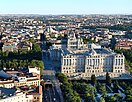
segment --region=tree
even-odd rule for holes
[[[103,84],[99,87],[99,91],[102,95],[102,97],[106,97],[106,93],[107,93],[105,84]]]
[[[65,102],[81,102],[81,99],[77,93],[71,89],[69,89],[69,91],[65,96]]]
[[[125,101],[128,102],[132,102],[132,95],[126,95]]]
[[[105,99],[102,97],[100,97],[100,102],[105,102]]]
[[[114,97],[116,97],[116,100],[120,101],[118,102],[122,101],[122,96],[120,94],[115,94]]]
[[[116,102],[116,97],[112,96],[109,97],[109,102]]]
[[[79,95],[76,91],[72,89],[72,83],[67,81],[69,80],[68,79],[64,74],[60,73],[56,73],[56,75],[58,78],[61,83],[62,81],[61,89],[63,93],[63,95],[65,102],[81,102],[81,99]]]
[[[125,89],[125,94],[128,95],[132,95],[132,88],[131,87],[127,87],[126,91]]]
[[[41,33],[40,36],[40,41],[45,41],[46,39],[46,38],[45,34]]]
[[[46,42],[46,45],[49,50],[50,46],[52,46],[52,43],[50,42]]]
[[[33,49],[32,47],[33,51],[38,52],[36,51],[41,51],[41,49],[39,45],[34,43],[33,45]]]
[[[94,102],[94,96],[95,98],[94,94],[91,94],[91,102]]]
[[[44,68],[44,65],[42,61],[36,60],[32,60],[29,64],[29,66],[34,66],[42,68]],[[25,61],[25,63],[26,63],[26,62]]]
[[[58,79],[61,83],[68,83],[68,78],[62,73],[56,73],[56,75]]]
[[[81,102],[81,99],[79,95],[76,91],[73,91],[74,97],[75,102]]]
[[[92,75],[91,78],[92,83],[95,87],[97,83],[97,81],[95,75]]]
[[[110,86],[111,86],[111,79],[108,72],[106,74],[106,84]]]
[[[68,38],[68,35],[66,34],[65,33],[63,38]]]
[[[114,85],[114,92],[118,92],[118,82],[119,81],[115,80]]]
[[[74,82],[73,85],[73,90],[74,90],[78,93],[79,93],[82,98],[86,100],[89,98],[87,97],[92,97],[90,95],[92,94],[92,90],[90,86],[87,84],[83,82],[83,83],[78,82]],[[94,92],[93,91],[93,93],[94,93]]]
[[[88,42],[88,38],[87,40],[85,36],[83,39],[84,44],[87,44]]]
[[[31,38],[30,37],[29,42],[34,43],[35,42],[33,38]]]

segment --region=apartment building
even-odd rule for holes
[[[120,41],[116,44],[115,49],[120,49],[131,50],[132,48],[132,41]]]
[[[0,76],[3,76],[0,81],[0,87],[9,88],[18,87],[27,85],[28,86],[34,85],[35,86],[39,86],[40,84],[40,71],[38,67],[29,67],[29,71],[28,73],[24,73],[19,71],[6,71],[6,73],[2,71],[1,70]],[[3,78],[6,76],[7,76],[7,78]]]
[[[25,88],[24,91],[22,87],[22,89],[20,88],[21,89],[9,88],[0,88],[0,93],[1,97],[0,102],[42,102],[42,86],[38,86],[38,87],[35,88],[37,89],[33,89],[33,87],[29,87],[32,89]]]

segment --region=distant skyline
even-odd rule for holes
[[[46,15],[53,14],[51,15],[72,14],[132,14],[132,8],[131,3],[132,5],[132,0],[0,0],[0,14],[39,14]]]

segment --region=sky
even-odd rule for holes
[[[64,14],[132,14],[132,0],[0,0],[0,14],[41,14],[46,15],[53,14],[51,15]]]

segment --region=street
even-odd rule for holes
[[[55,71],[50,70],[47,70],[43,71],[43,77],[42,78],[46,81],[48,82],[47,83],[50,83],[52,84],[52,86],[47,84],[47,85],[44,86],[46,86],[45,89],[43,87],[43,102],[63,102],[63,98],[62,93],[60,87],[60,85],[58,81],[55,76]],[[46,83],[45,81],[45,84],[46,84]]]
[[[61,102],[60,97],[55,87],[47,87],[44,91],[43,95],[44,93],[43,97],[44,95],[43,99],[43,102]]]

